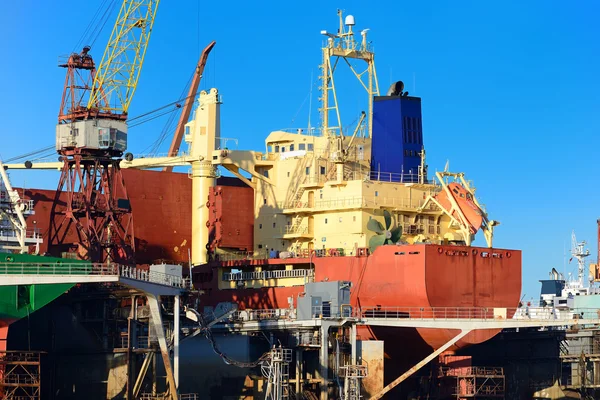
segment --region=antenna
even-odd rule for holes
[[[585,245],[588,244],[584,241],[578,243],[574,232],[573,230],[572,235],[572,247],[571,251],[572,257],[577,259],[578,265],[578,283],[580,287],[584,287],[584,277],[586,269],[586,262],[585,258],[590,255],[589,249],[584,249]]]

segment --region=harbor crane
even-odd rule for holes
[[[120,168],[121,158],[127,148],[127,124],[128,110],[136,89],[160,0],[123,0],[109,40],[98,68],[89,52],[92,48],[85,46],[80,53],[73,53],[59,65],[67,70],[56,130],[56,149],[63,166],[51,213],[49,248],[55,255],[76,250],[78,257],[96,262],[107,262],[132,263],[135,244],[131,207]]]

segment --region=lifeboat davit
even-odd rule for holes
[[[471,193],[458,183],[452,182],[447,185],[445,189],[438,193],[435,198],[440,205],[450,213],[453,217],[459,221],[463,221],[463,215],[466,223],[467,223],[472,234],[475,234],[481,227],[483,223],[483,215],[482,211],[474,201]]]

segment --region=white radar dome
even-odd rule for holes
[[[349,15],[345,17],[345,25],[350,26],[356,25],[355,24],[355,20],[353,15]]]

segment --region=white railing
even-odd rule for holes
[[[227,273],[223,273],[222,279],[225,281],[238,281],[261,280],[271,279],[294,278],[314,277],[314,271],[307,269],[295,269],[293,270],[273,270],[269,271],[247,272]]]
[[[3,275],[26,275],[81,276],[113,276],[169,286],[181,288],[186,288],[190,287],[189,281],[179,276],[145,270],[134,267],[114,264],[108,265],[103,264],[81,263],[63,263],[59,264],[51,263],[46,264],[30,263],[4,262],[0,264],[0,277]]]

